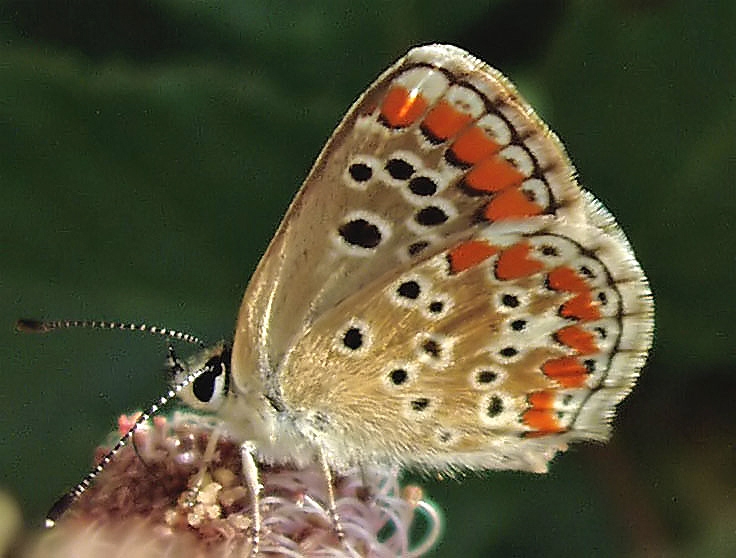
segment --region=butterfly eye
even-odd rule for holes
[[[218,378],[222,373],[222,368],[220,366],[208,370],[196,379],[193,384],[193,393],[198,400],[203,403],[209,403],[212,399],[215,393],[216,385],[218,382]]]
[[[201,374],[192,382],[191,387],[182,390],[179,394],[180,398],[188,405],[199,410],[214,411],[218,410],[224,401],[229,389],[229,367],[230,351],[224,350],[223,352],[214,354],[202,364],[191,362],[181,371],[182,378],[174,378],[174,383],[181,380],[188,372],[196,370],[202,370]]]

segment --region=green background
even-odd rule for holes
[[[414,44],[445,41],[464,47],[506,73],[566,143],[583,183],[611,209],[630,238],[651,281],[657,304],[656,347],[635,391],[619,409],[614,440],[606,446],[578,446],[557,459],[548,476],[492,472],[458,481],[421,482],[446,515],[446,534],[435,556],[736,556],[736,408],[735,307],[736,277],[736,2],[638,1],[375,2],[366,7],[353,2],[324,2],[318,7],[286,2],[159,0],[54,2],[0,1],[0,332],[1,484],[21,501],[28,523],[38,522],[48,505],[87,470],[94,446],[111,430],[116,416],[152,400],[164,387],[164,341],[131,334],[80,331],[30,337],[12,332],[15,317],[100,318],[157,323],[190,331],[212,341],[230,336],[244,287],[290,200],[340,116],[372,79]]]

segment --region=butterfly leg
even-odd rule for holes
[[[338,538],[341,542],[344,541],[345,535],[343,527],[338,514],[336,505],[334,479],[332,472],[329,466],[328,460],[323,448],[319,448],[318,456],[321,468],[327,485],[327,499],[328,511]]]
[[[213,461],[213,459],[221,433],[220,428],[215,428],[209,436],[207,445],[203,454],[200,466],[194,477],[188,492],[187,499],[189,505],[194,505],[200,492],[206,474]]]
[[[250,557],[258,556],[261,530],[261,514],[260,507],[262,491],[263,487],[260,482],[259,473],[254,457],[255,451],[255,446],[250,442],[246,442],[241,445],[241,458],[244,477],[250,493],[252,505],[251,518],[252,522],[251,529],[251,544]]]

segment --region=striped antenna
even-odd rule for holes
[[[90,320],[71,320],[45,321],[30,319],[19,319],[16,323],[16,330],[27,333],[45,333],[60,329],[84,328],[93,329],[113,329],[144,332],[184,341],[204,348],[206,346],[201,339],[193,335],[179,331],[143,324],[126,323]]]
[[[213,369],[211,364],[190,373],[180,382],[171,388],[154,403],[153,403],[140,415],[127,433],[123,435],[115,445],[91,471],[72,489],[57,500],[52,506],[46,515],[45,526],[49,528],[53,527],[61,516],[69,509],[90,486],[121,449],[130,441],[140,425],[147,421],[150,417],[154,415],[172,399],[201,375]]]

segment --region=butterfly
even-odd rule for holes
[[[562,144],[502,74],[460,49],[446,44],[416,47],[381,75],[352,106],[327,143],[289,209],[245,291],[232,344],[220,344],[187,363],[174,362],[176,394],[194,408],[218,415],[224,433],[241,444],[244,471],[257,504],[259,463],[322,464],[326,476],[361,464],[385,464],[441,473],[501,469],[544,472],[554,455],[576,440],[607,440],[615,407],[631,389],[651,347],[654,307],[648,283],[627,239],[609,212],[578,183]]]

